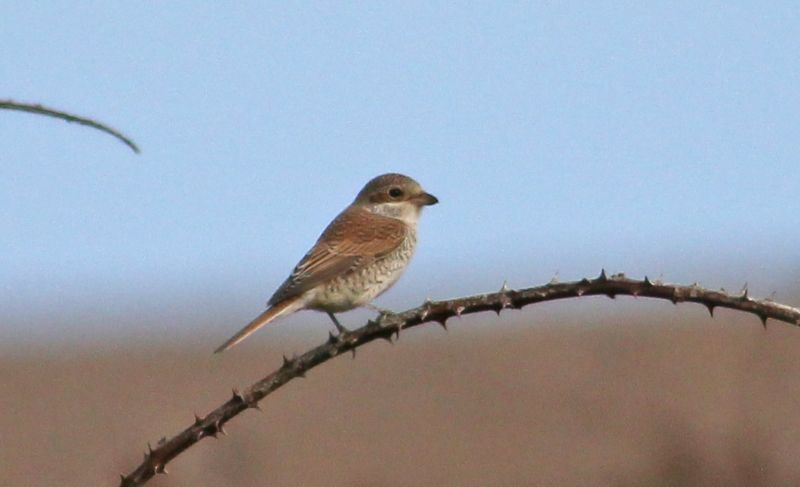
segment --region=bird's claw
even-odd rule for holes
[[[396,313],[390,310],[376,306],[371,304],[367,304],[366,307],[378,313],[378,316],[376,320],[379,323],[383,321],[387,318],[389,318],[396,315]]]
[[[343,326],[338,320],[335,316],[334,314],[329,312],[328,314],[331,319],[333,322],[339,334],[340,335],[344,335],[350,333],[350,330]]]

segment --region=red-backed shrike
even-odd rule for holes
[[[234,346],[261,327],[282,316],[304,309],[309,309],[326,312],[341,333],[344,329],[333,314],[366,305],[396,282],[407,266],[415,249],[417,221],[423,207],[436,204],[438,199],[424,190],[415,180],[400,174],[384,174],[369,181],[359,193],[354,201],[331,222],[308,253],[301,260],[290,275],[269,300],[267,309],[215,351],[221,352]]]

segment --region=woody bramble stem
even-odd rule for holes
[[[765,327],[769,318],[800,326],[800,309],[766,300],[752,300],[745,288],[739,296],[700,287],[697,283],[691,286],[668,284],[658,281],[629,279],[622,274],[609,276],[603,271],[597,278],[563,283],[553,282],[540,286],[517,290],[510,289],[505,286],[498,292],[442,301],[427,301],[420,306],[397,314],[386,315],[355,330],[338,335],[331,334],[327,342],[291,359],[285,357],[281,367],[242,391],[234,390],[230,399],[204,417],[195,417],[194,423],[172,438],[162,441],[154,448],[149,447],[140,465],[129,474],[121,476],[121,487],[141,486],[157,473],[166,473],[165,464],[205,437],[216,437],[218,433],[224,433],[223,424],[248,408],[258,408],[259,401],[293,379],[304,376],[307,371],[347,351],[351,351],[376,339],[391,341],[393,336],[402,330],[426,323],[435,322],[446,328],[446,320],[451,317],[491,310],[499,313],[504,309],[518,309],[530,304],[584,296],[606,295],[611,298],[621,295],[666,299],[676,304],[680,302],[694,302],[706,306],[712,317],[715,308],[720,307],[751,313],[759,317]]]

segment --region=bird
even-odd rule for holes
[[[314,310],[327,313],[340,334],[347,332],[334,314],[365,306],[373,307],[369,303],[392,286],[405,270],[415,250],[417,239],[417,223],[423,208],[438,203],[438,199],[424,190],[418,182],[407,176],[395,172],[378,176],[367,182],[350,205],[345,208],[326,228],[313,246],[298,263],[290,275],[274,293],[267,303],[267,309],[214,351],[219,353],[234,347],[260,328],[283,316],[302,310]]]

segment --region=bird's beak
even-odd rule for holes
[[[415,203],[420,206],[427,206],[434,205],[438,203],[438,199],[434,196],[426,192],[423,192],[413,198]]]

